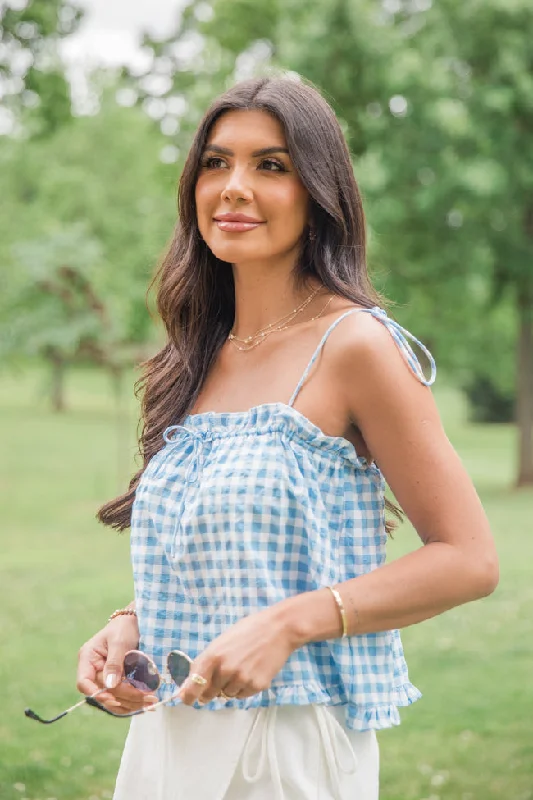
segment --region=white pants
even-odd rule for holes
[[[249,710],[225,709],[214,711],[180,705],[170,708],[162,708],[132,719],[117,779],[114,800],[378,800],[379,752],[374,731],[354,732],[344,727],[344,710],[340,707],[316,705],[302,706],[275,706]]]

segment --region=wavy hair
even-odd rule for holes
[[[365,307],[377,305],[381,299],[369,280],[366,262],[366,229],[361,197],[354,175],[347,145],[334,112],[317,90],[308,83],[286,77],[261,77],[238,83],[216,99],[205,114],[196,132],[180,178],[178,198],[179,214],[173,237],[154,279],[157,286],[157,308],[167,332],[167,342],[157,354],[142,365],[144,371],[136,384],[136,394],[142,396],[139,445],[142,467],[132,478],[127,492],[102,506],[97,516],[102,523],[122,531],[130,526],[132,506],[137,485],[146,466],[163,444],[162,434],[166,427],[180,422],[192,407],[233,325],[235,309],[234,284],[231,264],[221,261],[211,251],[199,233],[195,201],[195,186],[205,146],[213,124],[225,113],[235,110],[262,110],[274,116],[283,127],[291,160],[310,196],[310,222],[316,236],[309,237],[307,228],[303,233],[294,274],[300,284],[313,275],[332,293]],[[399,510],[387,500],[387,507],[400,519]],[[388,521],[386,527],[389,532],[395,526]]]

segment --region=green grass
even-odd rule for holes
[[[122,536],[98,526],[93,515],[99,504],[113,494],[128,471],[134,449],[135,405],[128,405],[128,418],[117,432],[110,388],[101,374],[76,372],[69,379],[70,411],[60,416],[50,413],[43,398],[42,375],[36,370],[0,381],[0,488],[2,513],[0,574],[2,599],[0,608],[2,713],[0,717],[0,799],[5,800],[93,800],[110,797],[128,723],[109,719],[87,708],[48,728],[24,719],[23,708],[28,705],[49,715],[76,700],[75,671],[78,648],[105,620],[112,609],[126,603],[132,595],[127,534]],[[533,582],[530,575],[533,558],[533,492],[512,492],[515,432],[507,426],[469,426],[465,421],[463,404],[453,391],[442,389],[436,394],[447,430],[476,483],[496,535],[501,559],[502,579],[497,593],[482,602],[469,605],[403,632],[412,681],[425,693],[422,701],[402,712],[402,727],[381,733],[382,800],[526,800],[533,797],[533,741],[531,715],[533,707]],[[389,547],[392,558],[418,545],[415,534],[405,524]]]

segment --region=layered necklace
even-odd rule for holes
[[[253,334],[245,338],[239,338],[231,331],[227,339],[239,350],[244,351],[251,350],[263,342],[272,334],[285,330],[290,327],[294,319],[305,310],[319,292],[321,287],[318,287],[297,307],[281,318],[260,329]],[[318,314],[308,320],[310,322],[317,319],[322,316],[333,299],[332,295]]]

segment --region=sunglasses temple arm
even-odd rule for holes
[[[85,697],[55,717],[50,719],[44,719],[42,718],[30,709],[25,709],[25,715],[29,718],[40,722],[44,724],[50,724],[64,717],[77,708],[108,690],[104,687],[91,695]]]
[[[174,694],[170,697],[164,700],[162,700],[152,705],[145,709],[141,712],[143,713],[147,711],[152,711],[170,702],[175,700],[180,699],[180,691]]]
[[[177,693],[166,699],[145,708],[123,714],[116,713],[106,708],[96,700],[95,701],[94,696],[86,698],[86,702],[91,706],[99,709],[109,715],[120,718],[128,718],[150,712],[161,706],[165,705],[171,701],[179,699],[179,691]]]

